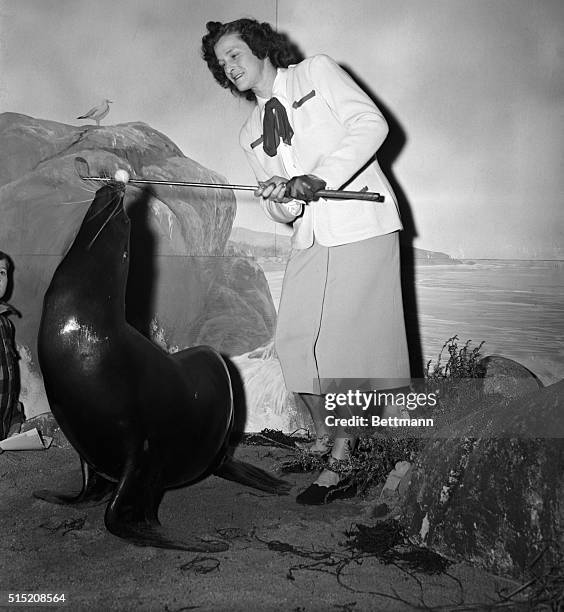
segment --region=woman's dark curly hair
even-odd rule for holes
[[[202,39],[202,55],[215,79],[222,87],[230,89],[233,94],[241,96],[251,101],[255,101],[255,95],[251,90],[243,92],[238,91],[236,87],[227,77],[223,69],[219,64],[214,51],[214,47],[223,35],[236,32],[249,47],[254,55],[260,59],[268,57],[275,68],[281,67],[285,68],[302,60],[303,56],[294,44],[290,41],[286,35],[274,31],[269,23],[260,23],[253,19],[246,18],[226,23],[209,21],[206,25],[208,32]]]

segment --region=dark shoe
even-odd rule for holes
[[[345,499],[355,497],[357,490],[356,484],[343,481],[335,485],[327,486],[322,486],[314,483],[302,492],[296,498],[296,502],[303,505],[323,505],[339,499]]]

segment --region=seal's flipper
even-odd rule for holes
[[[82,489],[79,494],[70,494],[58,493],[54,491],[42,490],[34,491],[33,496],[48,502],[61,505],[92,506],[102,503],[108,498],[115,488],[116,484],[101,476],[91,469],[85,461],[81,457],[81,467],[83,480]]]
[[[109,532],[138,546],[151,546],[160,548],[184,550],[198,552],[220,552],[228,550],[229,546],[223,542],[186,537],[181,533],[161,526],[158,520],[158,507],[164,493],[160,471],[155,467],[160,463],[150,456],[149,451],[145,450],[136,454],[137,459],[128,460],[124,473],[106,510],[105,517],[105,525]]]
[[[217,469],[214,471],[214,475],[246,485],[262,491],[279,495],[287,495],[292,487],[292,485],[286,481],[279,479],[263,470],[247,463],[236,460],[232,458],[226,458],[225,462]]]
[[[223,541],[206,540],[195,537],[188,537],[184,534],[174,530],[163,527],[159,524],[154,525],[138,522],[131,523],[125,522],[116,522],[113,516],[110,523],[106,516],[105,526],[112,534],[138,546],[149,546],[168,549],[183,550],[193,552],[205,552],[209,553],[226,551],[230,547]]]

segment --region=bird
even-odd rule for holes
[[[76,118],[79,119],[85,119],[90,118],[95,120],[98,127],[100,126],[100,120],[104,118],[108,114],[110,109],[109,104],[113,103],[110,99],[105,99],[102,103],[92,108],[85,114]]]

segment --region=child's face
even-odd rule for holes
[[[8,262],[5,260],[0,260],[0,299],[3,298],[6,292],[8,283]]]

